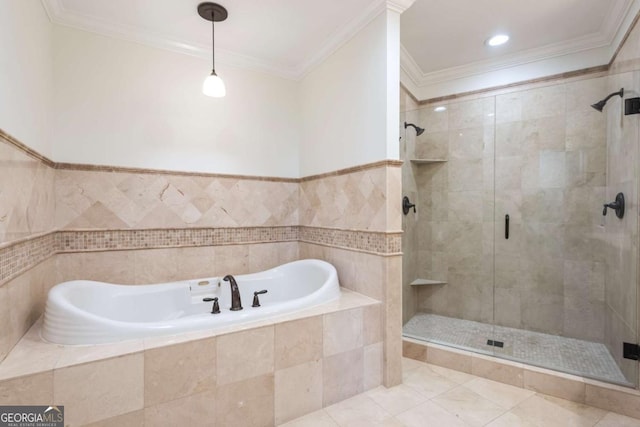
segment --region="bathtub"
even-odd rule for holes
[[[320,260],[309,259],[289,263],[258,273],[235,276],[240,292],[243,310],[230,312],[231,300],[230,284],[218,277],[150,285],[120,285],[84,280],[71,281],[56,285],[48,293],[41,336],[45,341],[67,345],[81,345],[106,343],[199,330],[212,330],[225,326],[259,320],[297,311],[337,299],[341,295],[336,269],[330,264]],[[203,302],[204,298],[219,298],[220,314],[211,314],[212,302]],[[255,291],[268,290],[266,294],[259,295],[260,307],[251,307]]]

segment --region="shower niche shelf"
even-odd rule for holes
[[[417,279],[410,283],[411,286],[421,286],[434,285],[438,285],[447,284],[447,282],[438,280],[424,279]]]
[[[416,164],[431,164],[447,162],[447,160],[445,159],[410,159],[410,162]]]

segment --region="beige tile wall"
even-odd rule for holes
[[[392,386],[401,382],[401,336],[402,314],[402,255],[392,251],[386,254],[374,254],[321,245],[313,242],[299,242],[299,254],[301,258],[318,258],[330,262],[337,268],[342,286],[379,300],[383,302],[382,318],[384,335],[384,342],[382,350],[384,357],[383,383],[387,386]],[[380,170],[376,169],[355,172],[347,175],[346,182],[358,182],[363,183],[370,180],[378,182],[377,187],[384,189],[385,198],[375,201],[383,205],[377,210],[373,210],[371,215],[376,217],[375,228],[380,231],[395,232],[402,226],[401,209],[401,169],[397,166],[383,166]],[[354,208],[340,209],[343,216],[339,221],[340,226],[355,227],[362,225],[360,217],[368,213]],[[314,192],[326,187],[337,189],[335,177],[324,177],[302,185],[302,193],[309,194],[309,187],[313,188]],[[337,226],[332,217],[319,215],[310,220],[317,226]],[[318,209],[324,212],[334,207],[334,203],[347,204],[348,197],[341,200],[328,198],[334,201],[325,207],[318,205]],[[353,192],[358,190],[351,189],[340,193],[358,198]],[[366,358],[377,357],[376,350],[372,349]],[[350,354],[351,362],[359,360],[357,354]],[[373,222],[366,226],[374,227]],[[301,218],[307,218],[303,212]]]
[[[395,209],[389,210],[389,200],[396,200],[397,194],[400,190],[388,186],[390,175],[400,173],[399,168],[382,166],[340,175],[332,175],[316,179],[307,180],[303,179],[300,185],[300,225],[306,226],[378,231],[400,231],[401,224],[400,211],[396,208],[396,204],[391,205]]]
[[[124,251],[108,251],[77,253],[64,253],[56,255],[55,264],[57,273],[56,283],[71,280],[92,280],[124,284],[140,284],[161,283],[171,281],[219,276],[229,274],[244,274],[265,270],[298,259],[298,242],[271,243],[155,249]]]
[[[47,372],[0,381],[0,404],[33,404],[52,401],[65,406],[65,421],[68,426],[91,425],[141,425],[144,419],[144,424],[246,426],[269,426],[280,424],[377,386],[382,383],[382,324],[364,322],[383,310],[380,303],[282,323],[271,326],[145,350],[130,354],[52,370]]]
[[[236,227],[282,225],[298,225],[298,183],[231,178],[145,173],[57,170],[55,184],[56,195],[55,226],[61,229],[95,229],[214,227]]]
[[[56,266],[54,258],[48,258],[26,272],[0,286],[0,332],[0,361],[4,359],[9,352],[40,316],[43,312],[47,292],[56,283]]]
[[[41,161],[26,154],[7,141],[9,137],[0,131],[0,244],[1,244],[51,230],[54,225],[54,207],[55,203],[53,185],[55,171]]]

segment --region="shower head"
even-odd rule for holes
[[[413,127],[416,131],[416,135],[418,136],[424,133],[425,129],[423,128],[421,128],[413,124],[405,122],[404,125],[405,130],[408,127]]]
[[[591,107],[597,110],[597,111],[602,112],[604,107],[609,99],[614,96],[618,95],[622,98],[624,94],[624,90],[622,87],[619,92],[614,92],[609,95],[604,99],[596,103],[591,105]]]

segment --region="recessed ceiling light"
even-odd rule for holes
[[[504,44],[509,40],[509,36],[505,34],[500,34],[493,36],[486,41],[486,45],[494,47],[497,46]]]
[[[434,109],[435,112],[441,112],[446,111],[446,107],[444,106],[439,106]]]

